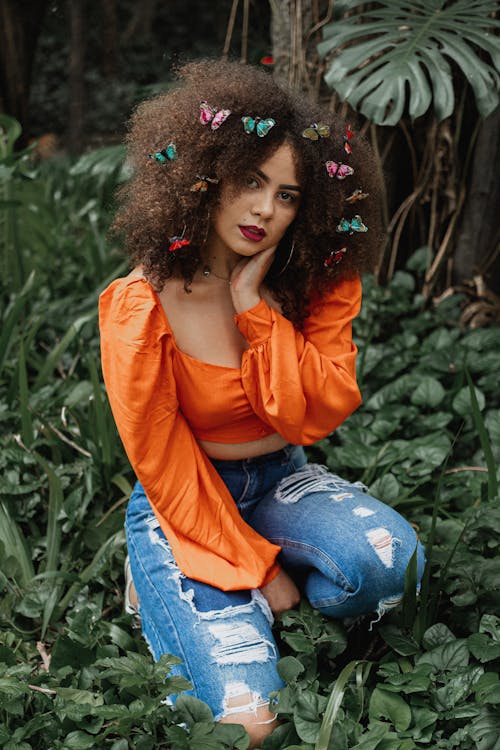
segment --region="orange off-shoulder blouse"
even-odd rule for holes
[[[244,442],[277,432],[294,445],[312,444],[337,428],[360,404],[361,398],[356,381],[355,362],[357,350],[352,340],[352,319],[358,314],[361,300],[360,278],[341,281],[307,318],[302,332],[297,331],[291,322],[263,300],[249,310],[234,316],[235,323],[250,346],[242,355],[241,368],[220,367],[196,360],[179,350],[158,296],[143,277],[129,277],[112,282],[99,299],[102,369],[109,399],[122,442],[170,545],[179,568],[187,576],[225,590],[258,588],[271,581],[280,570],[276,558],[281,549],[258,534],[243,520],[223,481],[196,440],[233,443]]]

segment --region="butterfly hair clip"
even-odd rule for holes
[[[345,202],[349,204],[354,204],[358,201],[364,200],[370,194],[362,192],[363,191],[359,188],[355,190],[354,190],[352,194],[345,199]]]
[[[316,141],[320,138],[325,138],[330,136],[330,129],[329,125],[322,123],[312,123],[310,127],[306,128],[302,133],[303,137],[312,141]]]
[[[190,190],[193,192],[200,192],[205,193],[208,189],[210,184],[214,184],[214,185],[218,184],[219,180],[215,178],[211,178],[207,176],[203,175],[197,175],[198,181],[191,186]]]
[[[350,123],[348,123],[346,127],[346,132],[343,137],[344,143],[344,149],[346,153],[350,155],[352,152],[352,147],[350,142],[354,135],[354,133],[351,128]]]
[[[184,225],[182,232],[180,236],[179,235],[173,236],[169,238],[168,251],[173,252],[183,247],[191,244],[189,240],[185,239],[186,225]]]
[[[276,121],[272,118],[261,119],[260,117],[253,118],[249,116],[243,116],[241,119],[246,134],[250,134],[255,131],[258,137],[265,137],[276,124]]]
[[[350,220],[342,217],[336,229],[336,231],[340,233],[348,233],[351,235],[354,233],[363,233],[368,231],[368,227],[364,224],[360,215],[356,215]]]
[[[342,180],[351,175],[354,174],[354,169],[350,166],[332,161],[326,161],[325,164],[327,172],[330,177],[335,177],[340,180]]]
[[[211,130],[214,131],[218,129],[227,119],[231,113],[231,110],[227,109],[219,109],[216,107],[212,107],[205,101],[200,102],[200,109],[199,122],[203,125],[211,124]]]
[[[190,245],[190,240],[185,239],[181,236],[174,236],[169,238],[169,242],[168,249],[169,252],[173,252],[185,246]]]
[[[325,260],[323,265],[326,269],[332,266],[337,265],[343,260],[344,256],[347,251],[347,247],[343,246],[338,250],[331,250],[328,257]]]
[[[168,161],[174,161],[177,157],[177,151],[175,143],[170,142],[165,149],[162,150],[155,153],[149,153],[147,157],[151,159],[162,165],[166,165]]]

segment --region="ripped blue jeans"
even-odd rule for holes
[[[415,531],[399,513],[367,494],[361,485],[349,483],[330,473],[322,466],[308,464],[302,448],[289,445],[280,451],[256,458],[237,461],[212,460],[245,520],[266,538],[282,547],[279,560],[312,605],[326,615],[337,618],[350,618],[375,612],[375,620],[402,599],[406,566],[417,544]],[[284,686],[275,668],[279,655],[271,628],[273,618],[266,601],[259,590],[226,592],[186,577],[180,572],[141,485],[137,482],[127,509],[126,529],[132,576],[139,598],[143,634],[156,660],[165,652],[179,656],[183,663],[173,670],[188,679],[194,687],[192,693],[210,706],[216,719],[242,711],[251,711],[268,704],[270,692]],[[419,580],[423,572],[424,551],[419,543],[418,562]]]

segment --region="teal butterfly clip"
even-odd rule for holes
[[[340,233],[345,233],[347,232],[351,235],[356,232],[357,233],[363,233],[368,231],[368,227],[364,224],[360,215],[356,215],[350,220],[342,217],[336,229],[336,231]]]
[[[165,149],[162,150],[153,154],[148,154],[149,158],[161,164],[161,165],[165,165],[169,161],[174,161],[177,157],[177,151],[175,143],[170,142]]]
[[[241,118],[243,123],[245,134],[252,134],[255,130],[259,137],[264,137],[268,134],[272,127],[276,126],[276,121],[272,118],[261,119],[260,117],[253,118],[249,116],[245,116]]]

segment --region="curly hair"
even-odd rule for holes
[[[221,184],[239,190],[249,175],[285,142],[292,147],[302,196],[298,214],[278,247],[276,256],[287,258],[292,239],[295,251],[283,273],[268,272],[265,284],[282,306],[283,314],[300,327],[308,314],[311,301],[320,299],[339,281],[371,268],[378,255],[381,237],[380,185],[377,166],[368,142],[357,134],[352,139],[352,155],[345,151],[346,123],[320,105],[306,100],[303,95],[282,90],[268,73],[248,65],[220,60],[202,60],[185,64],[176,72],[181,84],[139,105],[132,116],[127,137],[128,155],[133,173],[131,178],[118,192],[119,209],[111,229],[124,235],[126,249],[133,265],[142,264],[145,275],[158,291],[169,277],[184,278],[186,291],[202,261],[201,253],[209,232],[210,218],[219,202]],[[213,107],[231,109],[231,114],[217,130],[199,123],[201,101],[206,101]],[[241,119],[245,116],[274,119],[276,124],[264,138],[246,134]],[[363,223],[370,228],[367,233],[338,233],[337,228],[342,217],[350,221],[357,214],[362,214]],[[354,175],[343,179],[330,176],[325,165],[326,161],[343,162],[354,169]],[[177,157],[162,165],[147,156],[165,149],[170,142],[176,143]],[[310,140],[303,136],[303,131],[317,123],[330,126],[330,136]],[[184,234],[191,244],[174,252],[166,252],[170,238]],[[208,183],[207,192],[190,190],[201,176],[211,177],[219,183]],[[361,202],[345,202],[358,188],[369,197]],[[331,251],[340,253],[334,260]]]

